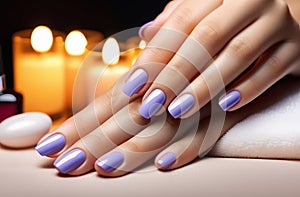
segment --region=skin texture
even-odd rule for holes
[[[154,89],[160,89],[165,93],[167,98],[164,104],[164,108],[168,107],[173,100],[185,94],[194,95],[195,105],[180,117],[185,118],[191,116],[201,108],[223,89],[227,93],[234,90],[240,92],[241,97],[238,103],[228,110],[232,111],[240,108],[253,100],[284,76],[291,74],[299,75],[300,32],[298,24],[290,12],[288,5],[283,0],[261,1],[235,1],[231,0],[219,1],[191,0],[180,2],[171,13],[166,12],[169,16],[159,17],[143,31],[144,38],[149,41],[148,46],[134,65],[129,76],[137,69],[143,69],[149,74],[148,81],[138,93],[143,95],[144,101]],[[148,65],[154,62],[158,65],[154,70]],[[200,9],[196,4],[203,5]],[[297,5],[291,3],[290,7]],[[170,81],[170,76],[175,79]],[[157,115],[163,111],[160,110]]]
[[[142,35],[149,41],[148,47],[142,53],[129,73],[121,78],[116,85],[85,108],[71,117],[55,129],[43,137],[41,141],[57,133],[65,136],[65,144],[61,150],[47,156],[61,160],[70,150],[79,149],[85,154],[85,160],[73,169],[65,173],[71,175],[80,175],[95,170],[100,176],[117,177],[129,173],[155,156],[155,166],[161,170],[171,170],[186,165],[213,146],[217,139],[236,123],[242,119],[258,110],[271,104],[273,98],[271,89],[266,96],[256,98],[287,75],[299,73],[299,29],[298,25],[290,13],[286,3],[281,0],[240,1],[228,0],[177,0],[169,3],[161,14],[155,19],[153,24],[142,31]],[[178,119],[174,119],[164,110],[160,110],[152,119],[146,119],[140,115],[139,109],[143,101],[154,88],[161,88],[166,94],[165,108],[177,96],[187,93],[192,94],[197,102],[190,110]],[[122,90],[129,76],[139,67],[148,71],[148,83],[132,97],[125,95]],[[231,113],[226,113],[218,107],[218,99],[231,90],[239,91],[241,95],[239,102],[230,109]],[[123,160],[111,171],[106,171],[98,165],[98,160],[116,152],[121,153]],[[166,153],[171,153],[176,158],[167,166],[162,166],[159,161]],[[192,53],[188,50],[199,52],[187,58],[182,58]],[[147,70],[148,64],[157,64],[151,70]],[[287,89],[283,85],[282,92]],[[172,75],[172,81],[168,76]],[[175,32],[173,37],[170,33]],[[223,18],[227,19],[225,24]],[[181,46],[186,42],[185,47]],[[210,125],[220,125],[214,127]]]

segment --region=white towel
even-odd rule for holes
[[[283,86],[275,89],[272,93],[274,97],[282,96],[280,100],[265,108],[249,116],[231,128],[225,135],[220,138],[208,155],[212,156],[227,157],[259,158],[276,159],[300,159],[300,84],[298,79],[287,81],[287,86]],[[291,87],[290,91],[285,91],[286,87]]]

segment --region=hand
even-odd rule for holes
[[[211,131],[208,129],[210,118],[206,118],[199,126],[199,116],[191,117],[185,120],[176,120],[165,114],[151,121],[145,119],[137,113],[140,101],[138,100],[132,102],[121,109],[115,114],[106,120],[101,122],[108,115],[103,113],[105,103],[102,107],[99,101],[105,101],[104,96],[66,121],[56,129],[42,138],[36,148],[40,154],[51,157],[56,158],[54,165],[58,171],[64,174],[75,175],[81,175],[96,170],[99,175],[104,176],[115,177],[124,175],[133,171],[140,166],[156,156],[155,165],[158,169],[165,170],[175,169],[191,162],[200,155],[204,156],[214,144],[219,137],[243,116],[227,116],[227,121],[223,127],[224,120],[219,120],[219,129],[214,131],[215,127],[211,127]],[[95,103],[99,103],[99,107],[96,108],[96,114],[103,114],[103,117],[94,117],[90,114],[95,114],[93,108]]]
[[[210,116],[208,111],[202,111],[203,117],[199,118],[196,114],[186,119],[181,120],[172,118],[165,113],[151,120],[144,119],[137,111],[140,104],[140,98],[137,98],[127,105],[119,102],[112,102],[114,95],[112,90],[101,96],[87,107],[70,118],[54,130],[41,139],[36,148],[41,155],[56,158],[54,164],[59,171],[64,174],[75,175],[79,175],[96,170],[99,175],[104,176],[115,177],[124,175],[133,171],[154,157],[155,157],[154,163],[157,168],[161,170],[171,170],[176,169],[190,163],[200,156],[201,157],[205,156],[219,138],[234,125],[246,117],[270,105],[279,101],[287,95],[291,93],[291,86],[295,84],[295,80],[288,79],[269,89],[264,95],[248,105],[242,110],[237,110],[231,113],[225,115],[223,111],[213,111]],[[214,99],[209,107],[205,106],[202,110],[210,108],[216,109],[217,102]],[[118,104],[119,110],[114,114],[112,114],[112,103]],[[117,101],[124,100],[125,95],[120,95]],[[274,97],[274,93],[282,92],[282,94]]]
[[[136,94],[143,95],[143,102],[139,110],[140,114],[146,118],[161,114],[167,107],[170,114],[175,118],[186,118],[191,116],[205,105],[220,92],[227,92],[221,96],[219,104],[224,111],[232,111],[240,108],[256,98],[281,78],[289,74],[300,74],[300,33],[298,24],[291,15],[286,2],[282,0],[256,0],[252,1],[246,0],[242,1],[228,0],[178,0],[171,1],[163,12],[153,22],[149,23],[141,29],[140,33],[149,43],[128,74],[126,83],[123,88],[124,93],[130,96]]]
[[[202,118],[198,118],[197,114],[185,120],[177,120],[172,118],[165,113],[156,118],[149,120],[142,117],[137,111],[139,107],[141,98],[136,97],[127,105],[126,100],[127,96],[123,94],[120,95],[121,88],[124,84],[121,78],[121,83],[114,86],[114,88],[98,98],[89,105],[42,138],[36,147],[36,149],[41,155],[56,158],[54,165],[62,174],[76,175],[80,175],[91,171],[95,169],[100,175],[113,177],[127,174],[143,164],[156,155],[155,164],[158,169],[165,170],[175,169],[192,161],[200,155],[205,155],[221,135],[230,127],[245,115],[234,115],[226,117],[225,127],[224,124],[224,111],[214,112],[223,114],[214,117],[209,115],[209,110],[205,111],[204,110],[216,107],[210,106],[203,108]],[[209,127],[209,122],[213,122],[215,127]],[[199,125],[199,119],[202,119]]]

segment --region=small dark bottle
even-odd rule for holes
[[[14,91],[15,90],[7,90],[6,87],[5,81],[4,66],[3,66],[1,54],[0,54],[0,122],[1,122],[5,119],[11,116],[22,113],[23,111],[23,98],[22,94],[19,93]],[[1,49],[0,48],[0,53],[1,53]]]

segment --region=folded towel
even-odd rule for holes
[[[294,79],[284,82],[286,85],[274,89],[272,93],[273,97],[282,97],[279,101],[273,103],[269,106],[260,110],[244,119],[231,128],[227,133],[220,138],[208,155],[210,156],[229,157],[257,158],[280,159],[300,159],[300,84],[298,79]],[[286,87],[290,87],[290,91],[285,91]]]

